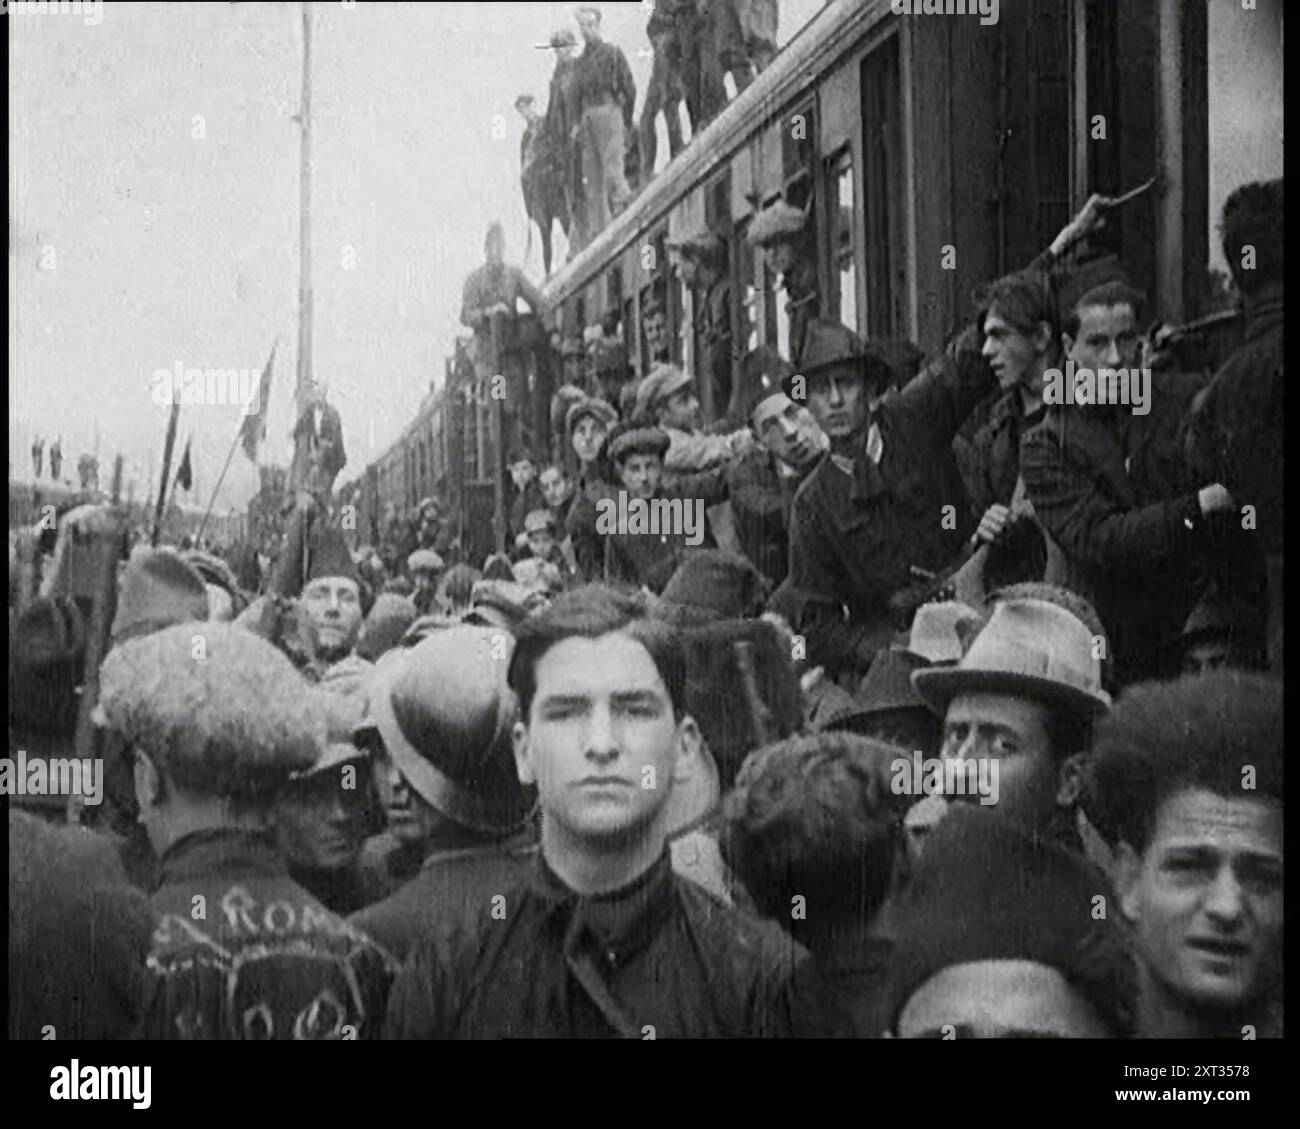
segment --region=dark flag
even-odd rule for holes
[[[187,440],[187,445],[184,452],[182,460],[175,479],[176,484],[188,493],[192,490],[191,440]]]
[[[261,375],[256,410],[249,412],[241,427],[240,438],[245,453],[251,461],[256,462],[258,447],[266,432],[266,416],[269,400],[273,363],[276,348],[274,344],[270,355]]]

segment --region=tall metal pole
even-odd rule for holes
[[[311,281],[310,194],[311,150],[311,30],[310,3],[302,2],[301,9],[303,44],[302,67],[302,87],[300,111],[301,140],[300,185],[300,283],[296,395],[298,412],[301,413],[305,391],[312,381],[312,321],[313,305]]]

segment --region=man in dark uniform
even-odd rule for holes
[[[749,228],[747,238],[750,245],[764,249],[769,271],[779,275],[787,297],[786,308],[789,324],[789,353],[791,361],[797,366],[802,362],[807,325],[820,314],[816,258],[808,217],[804,211],[778,200],[758,215]]]
[[[913,567],[936,573],[959,555],[972,529],[965,493],[950,446],[959,426],[993,383],[991,370],[980,355],[978,335],[972,326],[900,392],[880,393],[892,383],[886,366],[856,335],[839,323],[821,319],[810,324],[802,369],[786,383],[794,401],[806,395],[807,405],[832,444],[830,453],[809,476],[796,495],[792,513],[790,582],[806,598],[802,627],[809,640],[809,658],[833,671],[849,668],[863,674],[878,649],[888,646],[920,587]]]
[[[545,130],[553,145],[561,171],[561,186],[570,225],[566,228],[570,257],[586,242],[585,221],[579,192],[580,180],[577,170],[577,149],[574,137],[579,116],[576,98],[576,52],[577,36],[567,28],[552,33],[547,44],[538,47],[556,51],[555,66],[550,82],[545,122]]]
[[[593,6],[577,9],[576,16],[585,47],[577,62],[576,79],[576,98],[580,116],[577,126],[581,159],[582,197],[580,204],[585,216],[584,236],[592,240],[607,226],[612,216],[623,209],[632,194],[626,179],[624,165],[628,138],[633,135],[633,113],[636,89],[627,59],[619,48],[601,39],[601,12]]]
[[[664,458],[670,443],[668,435],[660,429],[624,424],[609,440],[609,456],[621,486],[617,497],[606,502],[610,517],[598,513],[596,528],[604,543],[604,568],[606,579],[645,587],[656,593],[661,592],[689,547],[709,544],[704,511],[726,499],[726,466],[719,466],[702,473],[678,476],[671,487],[663,487]],[[625,500],[629,513],[633,504],[667,510],[671,507],[682,515],[680,528],[657,528],[634,533],[631,523],[626,530],[608,527]]]
[[[593,585],[565,596],[521,625],[508,674],[522,713],[512,732],[519,778],[537,786],[543,817],[540,855],[528,877],[484,899],[469,917],[438,929],[419,944],[393,992],[386,1033],[395,1038],[620,1037],[628,1038],[781,1036],[795,1025],[790,979],[803,953],[772,927],[731,908],[674,872],[666,841],[676,795],[706,769],[699,728],[684,709],[686,675],[680,641],[670,626],[645,620],[633,600]]]
[[[548,120],[537,112],[534,96],[525,94],[516,99],[515,106],[527,123],[521,141],[521,187],[528,216],[541,232],[544,273],[549,277],[552,263],[552,230],[554,221],[558,219],[567,236],[569,228],[569,218],[564,191],[564,145],[547,131]]]
[[[160,918],[149,956],[150,992],[141,1034],[153,1039],[340,1039],[374,1037],[395,967],[393,959],[291,880],[271,829],[271,802],[292,774],[315,764],[325,728],[310,706],[305,684],[286,658],[260,638],[231,624],[181,624],[118,646],[103,666],[99,712],[105,729],[129,746],[140,816],[160,865],[161,884],[153,899]]]
[[[454,626],[438,632],[414,646],[384,673],[357,738],[364,744],[377,743],[387,761],[395,763],[427,809],[426,853],[418,873],[384,900],[354,916],[351,923],[403,960],[421,935],[431,927],[489,902],[492,896],[505,890],[529,864],[535,852],[535,830],[531,818],[537,791],[519,783],[509,741],[516,700],[504,681],[514,640],[506,633],[488,627]]]

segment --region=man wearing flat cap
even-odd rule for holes
[[[316,765],[326,732],[301,676],[283,655],[257,636],[227,623],[177,625],[115,647],[104,663],[97,716],[102,726],[130,749],[140,818],[159,862],[161,883],[153,899],[160,918],[148,961],[151,982],[142,1035],[157,1039],[333,1039],[374,1037],[395,965],[390,956],[292,881],[272,831],[272,802],[291,777]]]
[[[462,913],[490,907],[491,897],[505,890],[536,850],[532,817],[537,792],[519,782],[513,762],[509,732],[515,716],[515,699],[505,680],[514,639],[501,628],[461,625],[443,629],[383,665],[373,683],[367,719],[360,728],[357,740],[379,753],[391,828],[400,840],[419,848],[423,856],[417,873],[385,899],[354,916],[351,923],[403,960],[425,930]]]
[[[658,427],[668,435],[670,442],[664,461],[664,470],[670,482],[678,475],[701,472],[723,465],[747,452],[753,445],[753,435],[746,426],[725,435],[708,435],[700,427],[700,405],[693,378],[677,366],[666,364],[654,367],[638,387],[636,416]]]
[[[787,296],[786,310],[789,324],[789,356],[797,367],[802,362],[805,332],[809,322],[820,315],[820,300],[818,290],[816,256],[812,246],[812,234],[806,212],[778,199],[761,212],[752,223],[747,233],[748,243],[763,249],[769,270],[781,275],[781,285]]]
[[[606,502],[607,506],[643,505],[680,502],[679,510],[684,514],[682,527],[651,532],[602,528],[601,522],[596,527],[602,542],[604,579],[644,587],[655,593],[660,592],[690,547],[709,543],[705,513],[709,507],[726,500],[726,469],[724,465],[697,474],[680,476],[670,487],[663,484],[663,461],[671,440],[662,429],[623,423],[609,439],[609,457],[620,485],[617,497]],[[695,531],[684,528],[687,513],[699,524]]]

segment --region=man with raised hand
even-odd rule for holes
[[[521,716],[513,731],[519,779],[537,786],[542,815],[541,854],[529,878],[485,898],[475,913],[432,934],[416,949],[392,996],[387,1033],[397,1038],[604,1037],[730,1037],[782,1035],[793,1026],[789,978],[801,953],[774,928],[726,907],[698,886],[674,874],[666,840],[676,805],[688,797],[704,765],[699,729],[685,710],[685,664],[673,629],[644,619],[633,601],[598,585],[567,594],[520,627],[508,678],[519,697]]]

